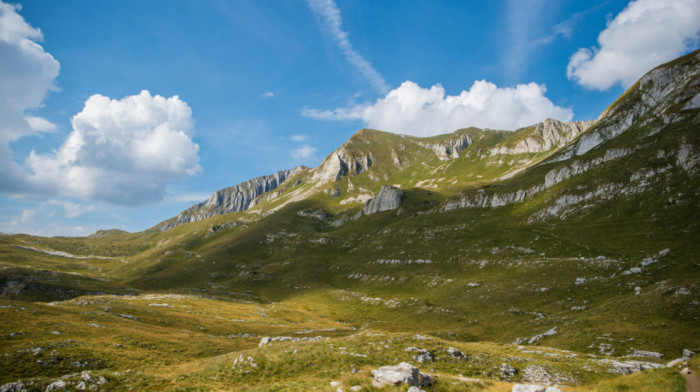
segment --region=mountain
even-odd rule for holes
[[[0,235],[0,336],[0,382],[26,381],[43,390],[58,379],[84,387],[101,379],[110,389],[323,390],[333,381],[372,390],[372,370],[407,361],[438,378],[432,390],[509,390],[514,382],[563,385],[582,390],[680,390],[684,379],[666,362],[700,364],[691,354],[700,350],[700,244],[699,237],[700,52],[694,52],[650,71],[593,121],[566,124],[551,119],[513,132],[468,128],[426,139],[363,129],[313,168],[302,167],[259,178],[220,191],[172,219],[140,233],[110,231],[83,238],[44,238],[25,235]],[[464,380],[479,378],[480,388]]]
[[[278,188],[285,180],[301,171],[305,169],[303,166],[288,170],[283,170],[271,175],[257,177],[234,186],[223,189],[216,192],[207,200],[193,206],[184,211],[174,218],[167,221],[160,225],[160,230],[166,230],[184,223],[195,222],[217,215],[221,215],[233,212],[245,211],[252,205],[254,205],[257,197]]]

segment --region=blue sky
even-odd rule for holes
[[[425,136],[471,126],[512,129],[552,117],[564,120],[594,119],[641,74],[657,65],[699,47],[700,0],[500,1],[303,0],[245,1],[33,1],[0,2],[0,232],[48,235],[87,235],[99,229],[145,230],[216,191],[257,176],[300,165],[313,166],[365,125],[389,131]]]

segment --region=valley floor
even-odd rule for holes
[[[28,390],[149,390],[318,391],[352,390],[405,390],[407,386],[379,388],[373,385],[372,371],[382,366],[409,362],[436,379],[434,386],[422,389],[434,391],[510,391],[516,384],[557,385],[568,391],[685,391],[685,380],[674,367],[666,367],[667,360],[652,357],[654,352],[619,358],[546,347],[547,335],[518,344],[466,341],[448,333],[440,336],[392,327],[368,315],[353,318],[343,314],[347,309],[319,305],[319,298],[311,296],[264,304],[186,294],[157,293],[132,296],[102,295],[85,296],[51,303],[0,300],[0,384],[21,381]],[[691,365],[697,368],[698,360],[691,360]],[[427,318],[431,315],[413,315]]]

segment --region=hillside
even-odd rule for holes
[[[405,361],[440,378],[430,390],[509,390],[514,382],[570,386],[569,390],[683,390],[682,378],[664,364],[700,348],[699,171],[700,155],[700,52],[694,52],[650,71],[594,121],[565,124],[551,119],[513,132],[468,128],[428,139],[362,129],[314,168],[297,168],[223,189],[206,201],[142,233],[104,231],[85,238],[43,238],[24,235],[0,235],[0,288],[1,384],[22,380],[31,389],[43,389],[65,374],[68,383],[112,390],[309,390],[329,390],[331,380],[373,391],[371,370]],[[428,350],[434,360],[418,361],[409,347]],[[386,208],[364,209],[370,199]],[[451,354],[450,346],[464,353],[468,360]],[[278,338],[258,347],[265,336]]]

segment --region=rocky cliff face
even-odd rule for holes
[[[700,50],[668,64],[659,67],[651,71],[644,76],[624,94],[621,98],[602,113],[594,130],[583,135],[566,149],[566,153],[560,156],[561,160],[584,154],[602,143],[619,135],[628,129],[638,120],[648,114],[662,118],[665,125],[679,121],[685,115],[682,111],[693,110],[700,90],[700,79],[696,79],[700,72]],[[685,101],[685,106],[679,111],[671,111],[670,115],[665,113],[669,108]]]
[[[700,94],[700,51],[651,71],[633,86],[592,125],[590,131],[583,134],[545,164],[555,163],[539,182],[516,190],[490,192],[482,189],[464,194],[459,199],[448,202],[441,208],[445,211],[460,208],[493,208],[523,202],[554,187],[563,182],[587,172],[603,168],[608,163],[632,156],[644,149],[654,149],[651,145],[640,143],[623,148],[606,149],[604,154],[586,153],[631,128],[636,129],[640,140],[663,131],[677,123],[688,119],[697,121],[699,117],[694,102]],[[590,187],[560,190],[547,206],[530,217],[530,222],[552,217],[564,218],[569,213],[582,210],[602,201],[663,189],[668,177],[676,167],[691,175],[696,174],[700,160],[693,146],[682,141],[675,146],[667,145],[653,154],[655,162],[641,167],[625,181],[605,182],[598,180]],[[562,123],[557,124],[552,120],[538,125],[537,134],[544,135],[557,133],[545,129],[556,130]],[[670,198],[668,203],[677,203],[676,198]],[[572,133],[579,132],[569,128]]]
[[[374,213],[396,209],[400,206],[403,196],[403,191],[399,188],[392,186],[382,186],[382,187],[378,194],[372,199],[367,202],[364,207],[363,212],[366,216]]]
[[[548,119],[543,122],[537,124],[531,134],[521,140],[513,146],[499,146],[490,150],[490,155],[503,155],[529,153],[536,153],[548,151],[557,146],[563,146],[570,142],[588,129],[596,121],[582,121],[565,123],[552,119]]]
[[[462,136],[444,143],[427,143],[421,142],[419,143],[422,147],[430,149],[434,151],[440,160],[446,160],[459,158],[459,153],[468,147],[472,142],[471,136],[463,135]]]
[[[369,169],[372,164],[372,157],[369,155],[357,156],[343,146],[326,157],[319,167],[315,169],[312,177],[312,181],[316,181],[320,184],[332,181],[337,181],[343,176],[349,174],[359,174]]]
[[[280,171],[274,174],[265,176],[257,177],[234,186],[217,191],[208,199],[187,209],[171,220],[164,223],[160,228],[163,231],[185,223],[199,221],[217,215],[246,210],[252,205],[257,197],[263,194],[279,187],[285,180],[303,170],[303,167],[298,167],[293,169]]]

